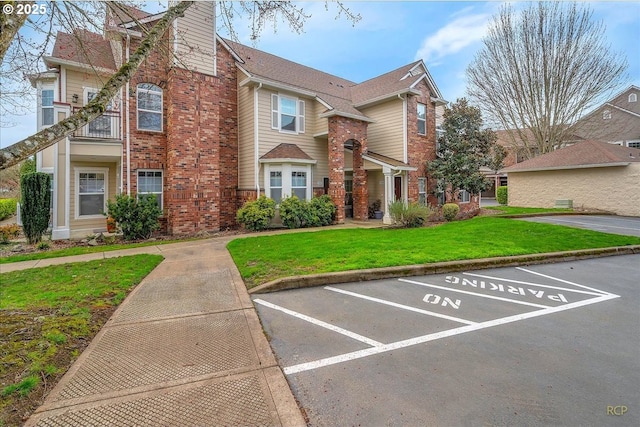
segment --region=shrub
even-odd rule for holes
[[[21,192],[22,196],[21,205],[21,215],[24,234],[29,244],[35,244],[41,241],[43,233],[46,231],[49,225],[50,211],[50,197],[51,199],[50,186],[51,179],[48,174],[36,172],[27,174],[21,177]]]
[[[13,238],[18,238],[20,231],[20,227],[16,224],[8,224],[0,227],[0,243],[7,243]]]
[[[442,208],[442,212],[444,219],[448,222],[453,221],[456,217],[459,211],[459,207],[457,204],[453,203],[445,203]]]
[[[3,220],[12,216],[15,215],[17,208],[17,200],[12,198],[8,199],[0,199],[0,220]]]
[[[309,226],[324,226],[331,225],[334,221],[337,208],[328,195],[322,195],[322,196],[313,198],[309,203],[309,207],[311,219],[311,222]]]
[[[115,202],[107,201],[107,215],[116,220],[122,230],[123,236],[126,240],[147,239],[151,237],[152,233],[160,228],[159,220],[158,219],[162,212],[156,201],[156,196],[152,195],[146,196],[139,199],[135,196],[124,195],[116,195]]]
[[[312,221],[310,209],[306,201],[300,200],[297,196],[293,195],[293,196],[282,199],[279,208],[280,217],[283,224],[289,229],[306,227]]]
[[[497,201],[500,205],[507,205],[508,203],[508,186],[499,186],[497,189],[496,193],[496,197]]]
[[[389,204],[389,214],[394,222],[406,228],[420,227],[427,221],[428,217],[432,214],[432,210],[429,206],[425,206],[416,202],[410,203],[408,205],[401,201],[397,200]]]
[[[247,201],[238,211],[236,215],[237,221],[248,229],[254,231],[258,231],[266,229],[275,215],[275,208],[276,204],[274,200],[262,195],[257,200]]]

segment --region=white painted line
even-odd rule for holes
[[[497,277],[478,274],[472,273],[462,272],[463,275],[507,282],[520,284],[530,286],[545,288],[589,295],[595,296],[599,296],[605,294],[605,292],[574,283],[558,279],[558,280],[568,284],[585,288],[592,291],[586,291],[574,289],[541,284],[504,278]],[[520,267],[516,267],[516,269],[521,269]],[[524,271],[530,272],[529,271],[522,269]]]
[[[454,317],[409,306],[364,295],[329,286],[325,286],[324,289],[359,298],[382,304],[391,306],[418,313],[453,321],[469,325],[472,325],[478,323]]]
[[[426,287],[428,287],[458,293],[484,298],[507,302],[539,308],[545,309],[550,307],[549,306],[517,300],[491,295],[467,291],[454,288],[446,287],[424,283],[406,279],[397,279],[400,281]]]
[[[366,349],[314,361],[286,367],[283,370],[285,374],[289,375],[362,358],[419,344],[465,333],[536,317],[568,310],[616,298],[619,296],[613,295],[603,295],[599,297],[558,306],[502,318],[466,326],[396,342],[383,345],[378,347]]]
[[[262,305],[282,312],[297,318],[341,334],[374,347],[382,346],[383,344],[369,338],[317,319],[305,315],[285,308],[260,299],[255,299],[254,302]]]
[[[546,278],[563,283],[569,284],[575,286],[597,292],[600,295],[614,295],[610,293],[583,285],[565,280],[537,272],[520,267],[516,267],[516,269],[535,275]]]

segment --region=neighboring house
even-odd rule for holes
[[[579,120],[571,127],[570,131],[576,141],[585,140],[597,140],[627,147],[640,148],[640,88],[632,85]]]
[[[640,193],[637,189],[640,181],[640,149],[625,147],[598,141],[583,141],[511,166],[502,171],[508,174],[509,184],[508,202],[510,206],[533,207],[554,207],[559,200],[571,200],[574,208],[595,209],[609,211],[619,215],[640,216]]]
[[[53,174],[53,239],[84,236],[105,229],[106,201],[119,193],[156,194],[163,213],[161,222],[166,233],[175,234],[217,230],[235,226],[236,210],[246,201],[263,194],[278,201],[292,194],[307,200],[315,195],[328,194],[337,206],[337,223],[349,216],[361,220],[367,219],[368,206],[381,199],[387,224],[390,220],[386,207],[393,199],[436,203],[436,183],[426,176],[426,162],[435,158],[436,108],[446,104],[423,61],[417,61],[362,83],[352,82],[219,37],[215,33],[213,3],[197,1],[174,25],[162,45],[164,56],[155,51],[114,99],[106,113],[71,136],[36,155],[39,170]],[[30,77],[38,92],[38,129],[44,128],[64,118],[89,101],[141,41],[143,35],[135,23],[109,15],[104,36],[79,30],[73,35],[58,33],[52,55],[44,59],[49,71]],[[140,24],[151,24],[163,14],[151,15],[132,9]],[[477,210],[478,198],[473,195],[467,203],[461,203],[461,211]]]

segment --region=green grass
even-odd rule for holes
[[[168,244],[199,239],[168,240],[149,241],[136,243],[110,244],[94,246],[80,246],[56,250],[55,249],[42,252],[38,252],[14,255],[6,257],[0,257],[0,264],[5,264],[9,263],[25,261],[46,259],[103,252],[149,246]],[[50,247],[56,247],[54,242]]]
[[[608,234],[568,227],[491,217],[480,217],[466,221],[458,221],[434,227],[410,229],[346,229],[242,238],[229,242],[228,248],[245,282],[249,288],[281,277],[319,273],[428,263],[571,250],[640,244],[640,238]]]
[[[503,214],[508,215],[533,214],[546,213],[562,213],[573,212],[573,209],[563,208],[535,208],[523,207],[501,206],[490,206],[482,209],[494,210],[499,211]]]
[[[161,255],[138,255],[30,269],[0,274],[0,370],[0,425],[18,425],[23,415],[34,409],[40,399],[67,369],[129,292],[151,271],[163,260]]]

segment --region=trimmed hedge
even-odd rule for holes
[[[283,225],[289,228],[298,228],[324,226],[332,224],[335,218],[336,208],[328,195],[319,196],[308,201],[298,199],[296,195],[283,199],[280,204],[279,210]]]
[[[268,227],[275,215],[275,201],[263,195],[256,200],[252,200],[245,202],[243,206],[237,211],[236,217],[237,221],[248,229],[254,231],[260,231],[265,229]]]
[[[11,199],[0,199],[0,220],[6,219],[16,214],[17,206],[17,199],[9,198]]]
[[[452,221],[455,219],[459,212],[459,207],[457,204],[453,203],[446,203],[442,208],[442,212],[444,219],[448,222]]]
[[[497,202],[501,205],[507,205],[508,203],[508,186],[499,186],[496,191],[496,198]]]
[[[144,196],[139,199],[135,196],[124,195],[116,195],[115,202],[107,201],[107,215],[115,220],[122,230],[123,236],[126,240],[147,239],[151,237],[152,233],[160,228],[159,216],[163,213],[157,203],[155,195]]]

